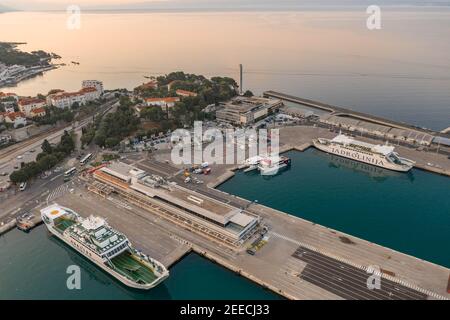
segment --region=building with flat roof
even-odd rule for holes
[[[334,115],[332,114],[325,114],[320,117],[320,121],[324,123],[351,131],[355,131],[373,134],[379,137],[398,140],[428,146],[432,143],[434,136],[417,130],[409,129],[403,129],[368,121],[354,117]]]
[[[27,123],[25,114],[21,112],[11,112],[13,113],[8,113],[5,115],[4,116],[4,121],[13,125],[14,128],[17,128],[19,126],[25,126]]]
[[[144,171],[120,162],[113,162],[108,167],[104,167],[94,172],[94,178],[101,182],[105,183],[119,191],[123,194],[135,197],[144,201],[150,201],[159,205],[170,211],[178,219],[195,227],[194,229],[200,233],[214,237],[229,244],[238,245],[255,230],[260,221],[260,217],[248,212],[178,185],[174,182],[169,183],[159,176],[148,174]]]
[[[94,88],[101,94],[103,94],[104,91],[103,82],[98,80],[83,80],[82,83],[82,89],[89,88]]]
[[[82,89],[76,92],[68,92],[60,91],[56,93],[52,94],[47,97],[47,103],[52,106],[54,106],[61,109],[66,108],[71,108],[74,103],[78,103],[80,105],[84,105],[89,102],[93,101],[100,98],[103,92],[103,85],[100,81],[92,80],[85,80],[82,84]],[[87,86],[91,84],[93,86]]]
[[[19,100],[18,105],[20,112],[24,113],[27,117],[32,117],[32,111],[36,109],[41,109],[45,107],[47,105],[45,100],[37,98],[24,98]]]
[[[185,90],[179,89],[177,91],[176,89],[176,94],[183,97],[196,97],[197,95],[197,93]]]
[[[216,120],[239,125],[245,125],[253,123],[268,116],[270,114],[279,109],[283,104],[281,100],[277,99],[270,99],[258,97],[247,97],[239,96],[225,103],[222,103],[220,109],[216,111]]]

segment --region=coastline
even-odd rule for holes
[[[6,80],[0,81],[0,89],[5,88],[13,87],[25,80],[41,75],[46,72],[49,71],[59,68],[59,66],[52,64],[53,65],[45,66],[29,71],[24,74],[19,75],[13,80]]]

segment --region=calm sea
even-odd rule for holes
[[[207,75],[227,75],[238,79],[238,64],[243,63],[245,72],[244,87],[258,93],[271,89],[375,114],[439,130],[449,127],[450,121],[450,9],[398,8],[394,10],[382,7],[382,30],[370,32],[366,27],[366,9],[356,9],[349,11],[314,10],[290,12],[179,12],[170,13],[142,12],[91,13],[82,11],[80,30],[67,29],[68,14],[64,13],[30,13],[24,12],[0,14],[0,41],[28,42],[22,49],[31,50],[42,49],[60,54],[68,65],[39,77],[22,83],[12,90],[25,95],[45,93],[54,88],[69,90],[79,90],[81,80],[90,78],[103,80],[107,88],[133,88],[146,80],[144,76],[158,75],[177,70]],[[74,66],[71,61],[80,62]]]
[[[287,152],[292,161],[291,168],[274,177],[262,177],[257,172],[251,173],[240,172],[234,177],[219,187],[219,189],[260,203],[308,220],[423,259],[445,266],[450,268],[450,256],[448,248],[450,241],[450,178],[414,169],[408,173],[399,173],[363,164],[347,159],[326,154],[314,149],[310,149],[305,152]]]
[[[195,254],[190,254],[170,269],[171,276],[160,285],[148,291],[143,291],[131,289],[124,286],[70,248],[54,237],[50,237],[45,226],[41,226],[27,234],[16,229],[0,237],[0,299],[148,299],[154,300],[161,299],[258,299],[281,299],[280,297],[237,275]],[[81,290],[68,290],[66,284],[69,275],[66,274],[67,266],[76,265],[81,268]]]

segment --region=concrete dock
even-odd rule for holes
[[[105,217],[111,225],[126,234],[136,247],[158,260],[168,267],[172,266],[184,256],[193,251],[219,264],[244,277],[289,299],[450,299],[450,270],[446,268],[305,220],[271,208],[213,189],[233,176],[239,165],[221,165],[211,164],[212,171],[211,175],[198,175],[203,183],[186,185],[189,189],[236,207],[243,208],[261,217],[264,224],[269,225],[268,242],[251,255],[246,252],[249,243],[245,243],[242,247],[234,248],[215,242],[187,228],[174,223],[164,218],[154,210],[138,206],[115,194],[103,197],[89,191],[85,181],[75,186],[73,192],[63,194],[53,200],[61,205],[71,208],[84,216],[95,214]],[[280,128],[280,152],[292,150],[304,151],[312,146],[312,140],[319,137],[333,138],[337,133],[325,128],[308,125],[298,125]],[[171,165],[169,152],[158,152],[149,156],[145,154],[130,157],[124,161],[147,172],[163,176],[173,182],[184,185],[183,166]],[[444,155],[398,145],[396,149],[400,155],[416,161],[416,167],[450,176],[450,160]],[[380,287],[369,290],[367,282],[374,277],[380,280]],[[358,137],[361,141],[377,144],[381,141],[363,137]]]
[[[262,217],[264,222],[271,226],[269,242],[252,257],[243,251],[226,250],[208,242],[201,237],[183,231],[168,225],[164,228],[188,242],[193,250],[241,275],[290,299],[450,299],[448,290],[450,274],[449,269],[310,222],[261,205],[251,204],[248,209]],[[336,133],[324,128],[300,125],[280,128],[280,151],[296,150],[303,151],[310,147],[312,140],[319,137],[332,138]],[[211,188],[222,183],[234,175],[237,165],[212,165],[212,174],[208,176],[201,176],[205,183],[200,185],[189,185],[196,191],[239,207],[249,206],[249,201]],[[397,146],[397,150],[401,155],[417,161],[417,167],[432,163],[446,172],[450,172],[450,161],[443,155]],[[364,284],[370,274],[366,272],[372,267],[379,268],[386,291],[374,292],[367,289]],[[129,163],[143,169],[152,167],[153,163],[166,163],[170,154],[154,154],[153,159],[140,159]],[[174,176],[172,180],[183,184],[183,177]],[[378,141],[362,138],[361,140],[373,143]],[[171,172],[183,169],[173,166]],[[330,277],[329,274],[342,274],[342,276]]]
[[[54,201],[73,209],[82,215],[87,216],[94,213],[105,217],[112,226],[125,233],[136,247],[170,267],[186,254],[193,251],[289,299],[449,299],[450,295],[447,291],[450,270],[442,267],[318,225],[259,204],[251,204],[248,209],[261,216],[270,227],[268,243],[258,250],[255,255],[250,255],[245,252],[246,246],[235,249],[213,242],[198,234],[174,224],[147,210],[126,202],[118,196],[102,197],[88,191],[86,187],[79,185],[73,193],[67,193]],[[203,186],[197,186],[212,197],[239,206],[249,205],[248,201],[220,191]],[[366,282],[370,274],[366,272],[371,265],[379,268],[381,275],[381,289],[375,291],[367,289]]]

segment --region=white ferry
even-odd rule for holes
[[[355,140],[345,135],[341,134],[330,140],[330,139],[321,138],[313,140],[313,143],[316,148],[322,151],[376,166],[391,170],[403,172],[407,172],[414,166],[415,162],[405,158],[400,157],[398,153],[394,152],[394,147],[386,145],[375,145]]]
[[[278,174],[277,173],[282,169],[288,167],[291,163],[291,159],[287,157],[281,156],[271,156],[273,157],[268,157],[261,160],[258,164],[258,171],[259,169],[261,175],[265,175],[265,176]]]
[[[103,218],[91,216],[86,220],[73,211],[57,204],[54,204],[41,210],[41,216],[49,231],[54,235],[101,268],[124,284],[130,287],[147,290],[153,288],[166,279],[170,274],[163,264],[148,256],[134,249],[126,236],[110,227]]]

